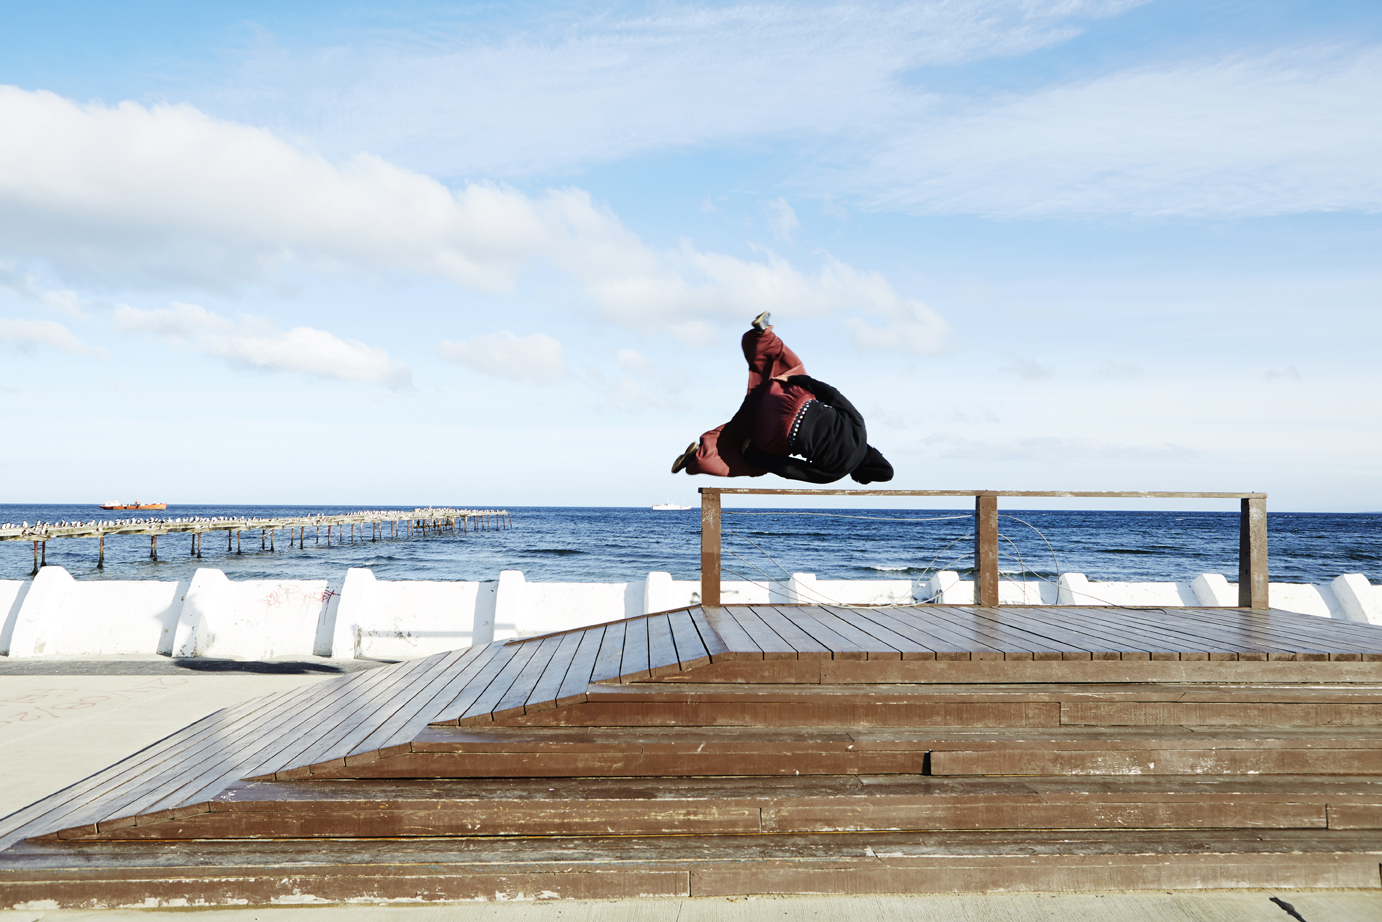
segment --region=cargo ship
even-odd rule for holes
[[[150,503],[135,502],[131,503],[114,502],[100,504],[99,508],[106,510],[166,510],[167,504],[162,502]]]
[[[668,502],[653,505],[651,508],[656,511],[680,511],[689,510],[694,507]]]

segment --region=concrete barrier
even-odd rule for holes
[[[132,654],[259,659],[320,656],[401,660],[494,640],[552,632],[698,603],[700,583],[655,570],[643,580],[617,583],[529,582],[521,571],[505,570],[493,581],[444,581],[378,580],[368,568],[350,568],[342,580],[229,580],[221,570],[200,568],[190,582],[74,580],[62,567],[44,567],[32,581],[0,580],[0,653],[16,658],[62,655],[114,656]],[[725,604],[974,604],[974,583],[947,569],[924,582],[904,579],[824,580],[805,572],[771,582],[724,581],[721,595]],[[1220,574],[1202,574],[1187,582],[1101,582],[1070,572],[1055,582],[1039,579],[999,581],[1002,604],[1171,606],[1219,607],[1237,604],[1237,587]],[[1325,584],[1270,584],[1269,601],[1276,608],[1324,617],[1382,625],[1382,586],[1373,586],[1360,574],[1348,574]]]
[[[201,568],[196,571],[181,608],[172,654],[179,657],[195,656],[240,659],[269,659],[277,657],[304,657],[330,654],[320,636],[324,626],[334,620],[339,585],[327,580],[255,580],[231,582],[220,569]]]

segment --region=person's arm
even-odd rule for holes
[[[783,478],[822,484],[836,481],[842,478],[844,474],[825,471],[804,460],[788,456],[766,453],[749,444],[742,452],[746,461],[756,467],[762,468]]]

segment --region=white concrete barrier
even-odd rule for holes
[[[656,570],[642,580],[617,583],[530,583],[520,570],[502,571],[497,581],[379,581],[368,568],[351,568],[342,580],[262,580],[233,582],[219,569],[199,569],[190,582],[75,580],[61,567],[44,567],[32,581],[0,580],[0,653],[15,656],[162,654],[249,659],[322,656],[399,660],[515,636],[531,636],[699,603],[699,583]],[[795,573],[778,581],[724,581],[721,592],[725,604],[974,604],[974,583],[947,569],[928,580],[820,580],[812,573]],[[1187,582],[1095,582],[1078,573],[1066,573],[1058,580],[999,580],[1002,604],[1235,607],[1238,589],[1221,574],[1202,574]],[[1359,574],[1347,574],[1327,584],[1270,584],[1269,597],[1272,607],[1323,617],[1382,625],[1382,586],[1373,586]]]
[[[171,652],[174,631],[188,583],[153,581],[100,581],[79,583],[61,566],[42,567],[9,622],[9,635],[0,644],[10,657],[143,654]]]
[[[324,634],[330,639],[318,655],[357,658],[402,660],[495,640],[496,582],[452,581],[379,581],[367,567],[347,570],[338,605]]]
[[[172,652],[177,657],[201,656],[218,658],[251,659],[320,655],[325,645],[318,642],[320,628],[327,619],[333,619],[340,586],[327,580],[255,580],[231,582],[220,569],[201,568],[196,571],[183,603]]]
[[[0,655],[9,655],[12,636],[23,601],[31,585],[30,581],[20,580],[0,580],[0,620],[0,647]]]

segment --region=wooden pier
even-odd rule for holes
[[[84,908],[337,901],[733,896],[756,894],[1321,887],[1378,889],[1382,822],[1382,628],[1271,610],[933,606],[863,607],[755,605],[685,608],[539,637],[481,645],[325,681],[221,710],[121,762],[0,821],[0,907]]]
[[[150,538],[150,558],[158,558],[158,537],[173,534],[190,535],[189,556],[201,557],[204,535],[224,532],[227,552],[242,553],[245,534],[260,537],[260,549],[273,551],[277,534],[286,531],[290,545],[304,547],[307,531],[313,532],[314,544],[364,540],[367,528],[371,539],[423,536],[448,531],[452,534],[512,527],[512,517],[507,510],[460,509],[445,507],[421,507],[410,510],[382,510],[294,517],[259,518],[241,517],[138,518],[49,523],[0,523],[0,541],[24,541],[34,543],[34,575],[46,562],[46,542],[53,539],[82,538],[98,540],[98,568],[103,568],[106,535],[142,535]]]

